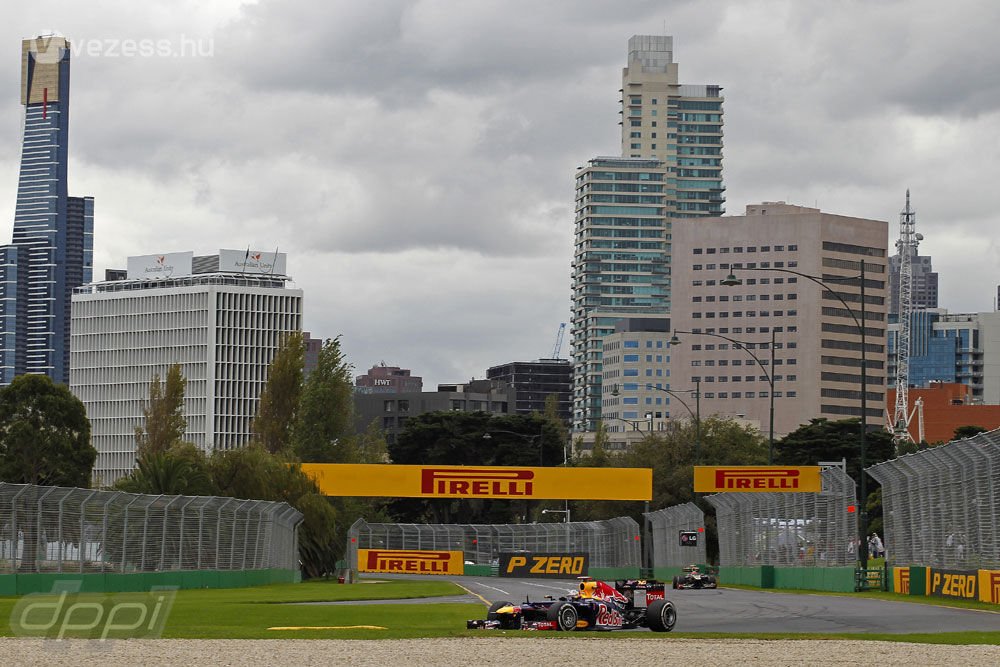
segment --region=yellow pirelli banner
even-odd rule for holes
[[[979,584],[979,600],[995,604],[1000,604],[1000,571],[996,570],[978,570]]]
[[[822,492],[822,484],[819,466],[694,466],[694,491],[698,493],[733,492]]]
[[[302,464],[302,471],[316,480],[322,493],[329,496],[376,497],[464,498],[601,500],[652,500],[652,470],[648,468],[579,468],[448,466],[395,465],[391,464],[313,464]]]
[[[384,549],[358,549],[358,571],[363,572],[414,574],[464,575],[463,551],[388,550]]]

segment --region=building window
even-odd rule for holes
[[[389,412],[394,412],[394,401],[388,400],[384,402],[384,412],[390,413]]]

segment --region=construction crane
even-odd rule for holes
[[[567,323],[560,323],[555,342],[550,359],[558,359],[561,350],[566,324]]]
[[[896,244],[899,260],[899,298],[898,309],[899,325],[896,348],[896,388],[895,405],[891,420],[887,425],[887,430],[892,433],[894,445],[914,441],[908,430],[913,413],[908,411],[909,366],[911,317],[913,312],[912,293],[912,258],[917,255],[917,247],[923,236],[915,232],[915,212],[911,209],[909,188],[906,192],[905,208],[900,214],[900,234]]]

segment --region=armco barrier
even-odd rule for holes
[[[56,582],[80,582],[79,592],[143,592],[157,586],[174,586],[183,589],[222,588],[249,587],[282,583],[297,583],[302,579],[299,570],[271,569],[236,571],[212,571],[208,570],[118,574],[114,573],[33,573],[0,575],[0,596],[10,596],[51,592]]]

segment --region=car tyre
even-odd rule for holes
[[[679,589],[680,587],[679,581],[679,577],[676,575],[674,575],[672,581],[672,585],[673,589]]]
[[[646,610],[646,624],[652,631],[659,632],[670,632],[673,628],[676,622],[676,612],[675,608],[671,602],[667,600],[656,600],[649,605]]]
[[[706,587],[711,588],[717,588],[717,579],[713,576],[706,576]]]
[[[562,631],[572,631],[576,629],[579,618],[579,614],[573,603],[564,601],[554,603],[547,611],[547,620],[556,622],[557,630]]]

